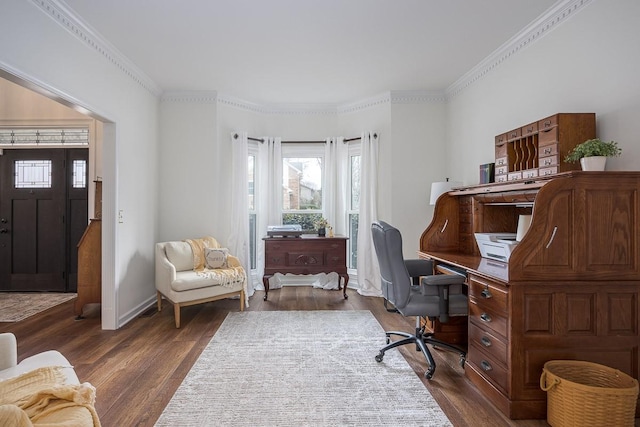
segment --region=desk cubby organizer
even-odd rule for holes
[[[587,140],[595,138],[595,113],[559,113],[495,136],[495,182],[502,182],[524,180],[545,176],[578,169],[580,164],[566,163],[562,160],[573,147]]]

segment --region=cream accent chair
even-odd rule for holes
[[[157,292],[157,299],[158,311],[162,310],[162,298],[167,299],[174,307],[175,326],[180,329],[180,307],[194,305],[231,297],[240,297],[240,311],[244,311],[244,307],[247,302],[247,294],[246,290],[247,282],[246,274],[243,274],[243,280],[223,285],[221,279],[200,274],[194,271],[194,261],[193,252],[190,244],[184,241],[157,242],[155,253],[155,281]],[[245,273],[237,257],[228,254],[227,261],[229,268],[238,267]],[[219,244],[215,241],[216,247],[220,248]]]

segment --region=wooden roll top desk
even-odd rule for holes
[[[568,359],[585,360],[613,367],[638,379],[640,360],[639,314],[640,280],[640,172],[582,172],[576,171],[515,183],[495,183],[457,189],[442,196],[437,201],[432,222],[421,236],[419,257],[435,260],[436,265],[466,269],[469,300],[467,376],[493,404],[511,419],[546,418],[546,395],[540,388],[539,381],[544,363],[549,360]],[[532,214],[530,228],[512,253],[508,263],[481,258],[473,233],[515,232],[520,214]],[[637,404],[636,417],[640,411]]]

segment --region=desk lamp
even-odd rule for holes
[[[430,205],[435,205],[436,202],[440,195],[449,191],[455,187],[459,187],[463,184],[461,182],[453,181],[449,181],[449,178],[446,178],[446,181],[442,182],[434,182],[431,184]]]

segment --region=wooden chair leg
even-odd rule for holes
[[[180,306],[178,303],[174,303],[174,313],[176,328],[180,328]]]
[[[160,312],[162,308],[162,295],[158,290],[157,293],[157,308],[158,312]]]
[[[245,294],[244,290],[241,290],[240,293],[240,311],[244,311],[245,299]]]

